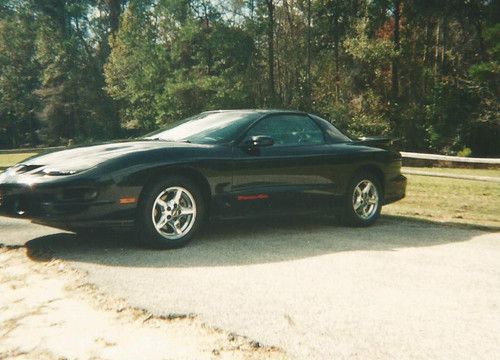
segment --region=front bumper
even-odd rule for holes
[[[65,184],[39,184],[31,185],[20,183],[0,183],[0,215],[31,220],[37,223],[63,228],[72,228],[88,226],[114,226],[127,225],[134,219],[136,204],[121,205],[119,201],[121,191],[114,185],[93,183],[69,182]]]

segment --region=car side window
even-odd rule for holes
[[[325,142],[323,132],[315,122],[307,116],[296,114],[282,114],[278,115],[272,115],[261,120],[248,131],[247,136],[255,136],[264,135],[273,138],[275,145],[303,145],[322,144]]]
[[[310,116],[318,122],[322,123],[325,129],[325,130],[329,135],[332,140],[336,143],[344,142],[348,142],[352,140],[336,128],[333,124],[328,121],[317,116],[311,114]]]

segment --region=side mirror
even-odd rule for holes
[[[260,135],[256,136],[252,136],[243,141],[242,144],[243,146],[251,148],[266,147],[268,147],[274,145],[274,141],[271,137],[263,135]]]

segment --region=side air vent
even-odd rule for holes
[[[32,171],[39,168],[43,166],[44,165],[27,165],[22,164],[18,165],[13,169],[16,174],[20,174]]]

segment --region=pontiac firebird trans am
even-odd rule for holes
[[[34,157],[15,165],[0,175],[0,211],[2,215],[30,219],[34,222],[77,232],[100,227],[122,228],[128,226],[135,228],[141,241],[157,247],[174,248],[186,245],[207,218],[230,218],[311,212],[336,213],[345,223],[354,226],[368,226],[376,221],[383,205],[399,200],[405,196],[406,179],[401,173],[401,155],[379,139],[351,140],[330,123],[317,116],[301,112],[272,110],[228,110],[206,112],[175,123],[139,139],[73,148]]]

